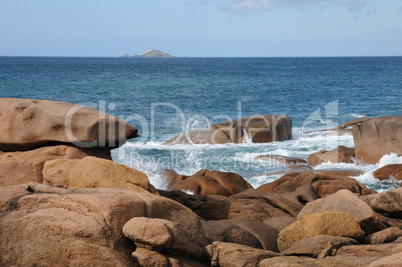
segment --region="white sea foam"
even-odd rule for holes
[[[343,117],[348,117],[359,118],[363,118],[367,116],[355,113],[351,113],[349,114],[344,114]]]
[[[113,151],[113,157],[116,161],[137,169],[147,174],[151,183],[157,188],[166,189],[166,182],[163,176],[164,169],[172,169],[180,174],[191,175],[203,168],[220,171],[229,171],[236,172],[243,176],[255,187],[278,179],[280,175],[265,176],[257,175],[261,173],[278,172],[286,171],[286,165],[255,159],[258,155],[280,155],[301,158],[307,160],[308,156],[314,152],[322,150],[330,150],[342,145],[349,147],[354,147],[352,134],[339,135],[325,132],[312,134],[303,134],[300,128],[294,128],[293,133],[293,138],[289,141],[265,143],[217,144],[175,145],[163,145],[163,142],[135,142],[130,141],[120,148]],[[380,182],[371,175],[377,169],[388,164],[397,163],[402,163],[402,157],[395,154],[383,156],[378,164],[366,165],[327,162],[314,167],[317,170],[339,170],[344,169],[361,171],[365,174],[353,178],[376,190],[387,190],[396,186],[394,182]],[[125,157],[119,158],[122,153]]]

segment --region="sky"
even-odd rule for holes
[[[0,56],[101,56],[110,57],[139,54],[151,49],[158,49],[175,56],[184,57],[284,57],[307,56],[402,56],[402,0],[396,0],[112,0],[0,0]]]

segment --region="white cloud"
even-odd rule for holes
[[[316,5],[324,3],[328,3],[333,4],[339,6],[347,7],[349,10],[356,11],[362,10],[366,5],[367,0],[202,0],[202,4],[206,4],[217,3],[223,7],[226,10],[230,12],[241,13],[253,11],[263,11],[270,10],[278,8],[296,8],[307,7]]]

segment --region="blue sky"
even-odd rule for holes
[[[402,1],[398,0],[113,0],[68,0],[0,0],[0,56],[120,56],[126,53],[132,55],[141,53],[149,49],[159,49],[176,56],[214,57],[221,56],[245,57],[320,56],[402,56]]]

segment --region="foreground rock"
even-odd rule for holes
[[[340,190],[334,194],[322,199],[318,199],[314,201],[307,203],[305,207],[301,210],[297,217],[299,219],[300,219],[307,215],[319,212],[346,212],[350,213],[365,233],[367,235],[371,233],[379,231],[385,228],[373,210],[365,202],[361,200],[354,194],[348,190]]]
[[[165,191],[159,190],[160,195],[176,201],[184,205],[192,210],[198,215],[205,220],[222,220],[238,218],[253,218],[262,221],[275,217],[285,216],[290,217],[295,217],[304,206],[299,203],[293,202],[278,194],[272,193],[268,193],[258,190],[250,189],[229,197],[214,195],[189,195],[180,191]]]
[[[150,184],[147,175],[135,169],[130,168],[124,165],[107,160],[94,157],[86,157],[78,160],[74,159],[60,159],[48,161],[45,164],[43,170],[44,184],[55,187],[70,188],[93,188],[97,187],[112,188],[117,188],[134,190],[140,192],[148,192],[157,193],[156,189]]]
[[[398,180],[402,180],[402,164],[389,164],[391,165],[387,165],[377,170],[373,173],[373,176],[381,181],[384,180],[393,178],[394,179]]]
[[[111,160],[110,149],[87,149],[64,145],[59,145],[57,146],[52,146],[44,147],[29,151],[12,152],[0,153],[0,186],[7,186],[34,182],[43,183],[43,166],[46,161],[57,159],[81,159],[87,156],[94,156],[106,159]]]
[[[200,234],[197,239],[193,238],[191,235],[196,233],[188,233],[181,228],[179,224],[165,219],[159,219],[142,217],[138,217],[130,220],[124,225],[123,230],[124,235],[130,239],[136,244],[137,248],[141,248],[159,252],[167,251],[171,254],[194,259],[203,259],[205,256],[204,248],[206,244],[205,236],[201,235],[202,228],[198,229]]]
[[[402,155],[402,116],[388,116],[384,117],[379,117],[363,121],[360,125],[356,125],[353,130],[353,134],[355,146],[356,159],[357,161],[372,164],[378,163],[382,156],[392,153],[397,153],[398,155]]]
[[[239,119],[210,125],[208,128],[199,129],[188,133],[183,133],[164,143],[165,145],[184,144],[211,144],[234,143],[241,143],[246,141],[250,141],[254,143],[266,143],[274,141],[282,141],[292,139],[292,121],[287,115],[263,115],[263,116]]]
[[[197,240],[201,246],[205,240],[201,224],[197,215],[187,208],[174,201],[156,195],[139,193],[130,190],[98,188],[94,189],[68,189],[54,188],[39,184],[31,184],[31,186],[22,185],[0,188],[0,265],[9,266],[95,266],[111,265],[116,266],[134,266],[138,264],[131,254],[136,248],[134,244],[124,236],[122,230],[124,225],[131,219],[135,217],[143,217],[168,220],[184,231],[191,240]]]
[[[376,192],[368,188],[354,179],[342,176],[325,175],[307,171],[308,172],[298,172],[286,174],[277,180],[273,182],[262,185],[258,189],[266,192],[281,193],[288,193],[297,192],[296,190],[301,186],[311,186],[319,197],[324,197],[334,193],[342,189],[346,189],[359,195],[366,195],[375,193]],[[315,200],[310,197],[306,197],[305,201],[307,202]],[[311,196],[311,193],[307,194]]]
[[[347,237],[359,240],[362,238],[364,233],[354,219],[350,213],[342,212],[320,212],[304,216],[301,220],[300,220],[293,223],[281,231],[277,242],[279,251],[283,251],[287,249],[297,242],[301,240],[319,235],[325,235]]]
[[[370,244],[376,244],[389,243],[393,242],[402,236],[402,230],[396,227],[391,227],[364,237],[363,243]]]
[[[102,147],[115,148],[124,144],[127,140],[138,136],[138,130],[129,124],[113,116],[101,112],[95,109],[65,102],[43,100],[0,98],[0,150],[5,151],[10,151],[27,150],[49,145],[71,143],[80,147]]]
[[[169,190],[180,190],[189,191],[195,194],[206,194],[204,195],[213,194],[226,196],[230,196],[241,192],[252,187],[244,178],[237,174],[229,172],[211,171],[203,169],[191,176],[178,175],[171,172],[165,175],[168,179],[169,185]]]
[[[312,154],[308,157],[308,164],[312,166],[315,166],[325,162],[338,163],[353,163],[353,159],[355,156],[354,148],[350,148],[343,146],[338,146],[338,147],[334,149],[329,151],[325,150],[316,152]]]
[[[325,251],[326,256],[332,256],[336,255],[336,251],[340,248],[344,246],[354,245],[358,245],[357,241],[353,239],[345,237],[334,236],[324,235],[318,235],[316,236],[301,240],[295,243],[290,247],[282,252],[283,255],[290,256],[294,256],[311,257],[316,258],[327,248],[327,244],[330,243],[331,245],[331,251]]]

